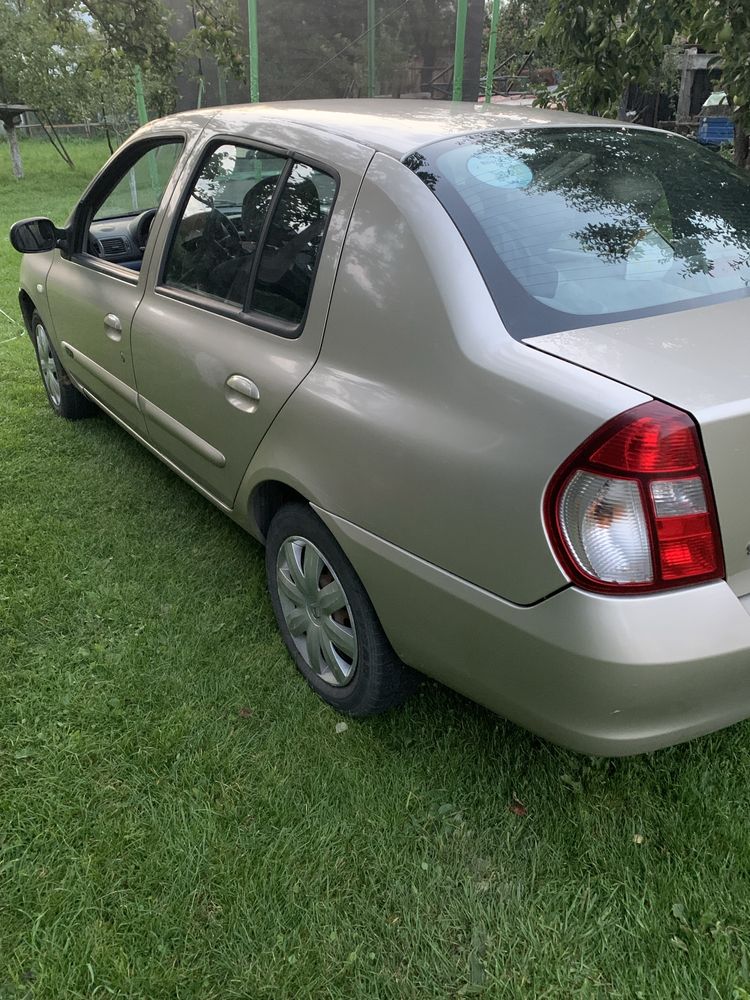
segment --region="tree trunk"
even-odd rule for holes
[[[618,120],[624,121],[628,120],[627,116],[630,91],[630,85],[626,84],[623,89],[618,106],[618,115],[617,113]]]
[[[469,0],[467,13],[466,34],[464,52],[464,71],[462,85],[463,101],[478,102],[480,94],[480,80],[482,45],[482,39],[485,11],[483,0]]]
[[[9,144],[12,167],[14,175],[17,180],[23,179],[24,173],[15,124],[12,120],[5,120],[4,124]]]
[[[741,168],[748,167],[748,155],[750,138],[746,132],[741,121],[737,120],[735,124],[734,153],[734,162],[736,166]]]
[[[420,48],[420,56],[422,57],[423,65],[420,72],[420,90],[424,91],[428,89],[428,85],[436,73],[435,63],[436,53],[436,46],[430,42],[425,42]]]

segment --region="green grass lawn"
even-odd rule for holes
[[[340,998],[647,998],[750,999],[750,726],[746,724],[674,749],[630,760],[595,761],[555,748],[431,683],[401,711],[336,732],[337,716],[317,699],[296,673],[278,637],[265,593],[262,549],[105,417],[69,425],[48,409],[27,337],[16,339],[18,258],[4,236],[0,242],[0,310],[0,377],[0,999],[134,998],[194,1000]],[[0,230],[17,218],[45,212],[60,223],[106,152],[103,144],[73,145],[74,172],[41,144],[24,144],[27,178],[16,185],[0,144]]]

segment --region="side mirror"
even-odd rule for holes
[[[15,249],[22,253],[34,253],[47,252],[56,248],[64,238],[66,234],[57,229],[55,225],[47,218],[37,217],[16,222],[10,229],[10,242]]]

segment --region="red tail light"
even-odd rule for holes
[[[686,413],[654,400],[615,417],[586,441],[558,470],[545,495],[545,520],[553,548],[572,581],[590,590],[609,593],[644,593],[720,578],[724,575],[719,529],[711,485],[695,424]]]

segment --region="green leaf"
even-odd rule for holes
[[[688,924],[687,914],[683,904],[679,902],[675,902],[672,906],[672,915],[680,922],[684,924]]]
[[[486,976],[484,965],[480,957],[475,954],[471,954],[469,960],[469,971],[470,981],[473,986],[480,986],[484,984]]]

